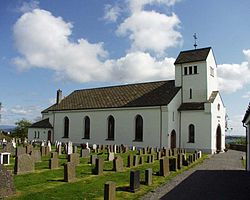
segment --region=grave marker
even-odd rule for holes
[[[70,162],[66,163],[64,165],[64,181],[67,182],[71,182],[75,180],[76,179],[75,164]]]
[[[116,194],[115,196],[116,192],[116,189],[115,182],[109,181],[105,183],[104,188],[104,200],[115,200]]]
[[[134,192],[140,188],[140,171],[138,170],[134,171],[131,171],[130,174],[130,191],[133,192]]]

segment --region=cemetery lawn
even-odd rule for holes
[[[175,172],[171,172],[169,176],[163,177],[156,175],[160,168],[158,159],[153,163],[146,163],[146,155],[144,159],[144,164],[137,167],[130,168],[126,167],[123,172],[116,172],[112,171],[113,166],[113,162],[105,161],[104,168],[104,175],[92,175],[92,170],[95,166],[88,164],[90,158],[80,158],[80,164],[76,168],[76,173],[77,179],[73,182],[69,183],[63,182],[64,175],[63,164],[67,162],[66,155],[59,156],[60,168],[55,170],[49,170],[49,157],[43,157],[41,162],[37,162],[35,165],[35,172],[21,175],[14,175],[14,181],[17,194],[7,199],[30,199],[34,200],[45,199],[103,199],[104,191],[104,184],[108,181],[114,181],[116,184],[116,199],[138,199],[147,193],[154,190],[157,187],[167,182],[178,174],[195,166],[203,162],[208,157],[203,153],[202,158],[188,166],[189,167],[183,166],[182,169]],[[130,170],[140,170],[141,182],[140,190],[139,190],[134,193],[128,191],[130,179]],[[143,185],[145,169],[152,168],[153,172],[153,184],[150,186]],[[119,154],[124,159],[124,166],[127,166],[127,157],[129,154],[137,154],[131,151],[129,153]],[[105,160],[106,160],[108,154],[104,153],[97,155]],[[11,165],[7,167],[13,170],[14,163],[14,159],[11,159]]]

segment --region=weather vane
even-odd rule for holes
[[[195,41],[194,46],[196,50],[197,44],[197,42],[196,44],[197,38],[196,34],[195,32],[193,36]]]

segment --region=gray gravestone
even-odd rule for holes
[[[145,172],[145,184],[149,186],[150,185],[152,184],[152,169],[150,168],[148,169],[146,169]]]
[[[78,147],[76,146],[74,146],[73,151],[74,153],[78,153]]]
[[[58,156],[57,152],[51,152],[51,158],[58,158]]]
[[[66,182],[70,182],[75,180],[76,179],[75,164],[73,163],[67,162],[69,163],[65,163],[64,166],[64,181]]]
[[[91,154],[90,153],[89,149],[81,149],[81,157],[87,157]]]
[[[169,158],[170,171],[176,171],[177,169],[177,160],[174,156],[173,158]]]
[[[46,156],[46,147],[45,146],[41,146],[40,149],[42,158],[44,156]]]
[[[154,163],[154,155],[150,155],[151,163]]]
[[[139,160],[139,164],[142,165],[144,164],[144,157],[142,156],[140,156]]]
[[[151,155],[148,155],[147,158],[147,163],[151,163]]]
[[[11,171],[9,171],[2,165],[0,165],[0,199],[5,199],[3,198],[8,197],[15,194],[16,192],[15,190],[13,177]]]
[[[23,155],[21,154],[26,154],[26,148],[22,147],[17,147],[16,150],[16,156]]]
[[[114,171],[119,172],[123,171],[123,159],[119,156],[115,157],[115,159],[113,161],[113,165]]]
[[[161,152],[159,152],[161,151],[157,152],[157,159],[158,161],[161,157]]]
[[[35,149],[35,151],[34,149],[31,153],[31,156],[35,163],[36,162],[40,162],[41,160],[41,154],[40,150]]]
[[[177,157],[177,169],[181,169],[182,167],[182,154],[178,154]]]
[[[130,174],[130,191],[134,192],[140,188],[140,171],[138,170],[134,171],[131,171]]]
[[[98,175],[102,175],[103,173],[104,162],[102,158],[98,158],[96,159],[95,170],[95,174]]]
[[[164,177],[168,175],[169,173],[169,158],[168,157],[164,157],[160,159],[160,169],[159,174],[160,176],[164,176]]]
[[[115,157],[115,154],[112,152],[108,153],[107,161],[108,160],[109,161],[113,161]]]
[[[23,154],[18,156],[17,156],[15,160],[15,164],[14,171],[15,174],[20,174],[29,172],[33,172],[35,168],[34,161],[30,155],[28,154]]]
[[[115,196],[116,192],[116,189],[115,182],[109,181],[105,183],[104,188],[104,200],[115,200],[116,198],[116,194]]]
[[[33,151],[33,146],[32,145],[28,145],[24,148],[26,148],[26,153],[29,154]]]
[[[59,162],[57,157],[53,157],[55,158],[51,158],[49,161],[49,168],[51,169],[55,169],[59,167]]]
[[[128,167],[132,167],[133,165],[133,159],[132,155],[128,155],[128,159],[127,162],[128,160],[127,165]]]
[[[133,166],[136,166],[134,167],[138,166],[139,160],[139,156],[138,155],[134,155],[133,158]]]
[[[97,155],[91,155],[90,158],[90,164],[95,164],[97,157]]]
[[[79,165],[80,163],[79,154],[77,153],[71,153],[73,154],[69,154],[68,157],[68,162],[74,163],[75,165]]]

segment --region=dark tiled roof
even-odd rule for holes
[[[182,111],[193,110],[204,110],[204,102],[193,102],[191,103],[182,103],[181,105],[178,109],[178,111]]]
[[[190,62],[205,61],[211,48],[212,47],[209,47],[205,48],[197,49],[185,51],[180,52],[180,53],[177,58],[175,62],[175,64],[188,63]]]
[[[208,100],[208,102],[213,103],[216,97],[219,92],[220,91],[213,91],[210,96]]]
[[[242,122],[245,123],[247,119],[250,114],[250,102],[249,104],[243,119]]]
[[[32,128],[53,128],[49,121],[49,118],[47,118],[45,119],[34,123],[29,127]]]
[[[61,101],[57,106],[57,103],[43,111],[43,113],[50,111],[72,110],[89,109],[113,108],[132,107],[139,107],[154,106],[167,105],[177,93],[180,89],[179,87],[175,87],[174,79],[170,81],[163,81],[144,83],[132,84],[116,86],[90,89],[77,90],[72,93]]]

